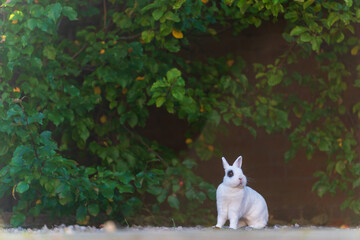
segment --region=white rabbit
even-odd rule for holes
[[[216,227],[221,228],[229,218],[230,224],[230,228],[234,229],[248,225],[253,228],[259,229],[265,227],[269,217],[267,205],[263,197],[258,192],[247,186],[247,178],[243,173],[241,168],[242,164],[242,158],[240,155],[231,167],[223,156],[222,158],[223,166],[225,170],[225,175],[222,183],[218,186],[216,194],[217,202],[217,208],[218,214]]]

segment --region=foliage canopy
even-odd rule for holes
[[[214,154],[215,130],[220,123],[232,124],[246,128],[254,135],[259,127],[264,127],[268,134],[289,129],[292,146],[285,154],[285,159],[289,161],[300,147],[305,148],[309,159],[317,151],[327,152],[328,156],[327,169],[315,175],[320,179],[313,187],[320,195],[340,189],[346,191],[348,197],[342,206],[360,213],[360,168],[358,143],[359,129],[357,123],[360,116],[360,101],[352,104],[351,108],[342,101],[347,88],[360,87],[360,64],[355,72],[343,63],[344,56],[357,59],[360,44],[356,30],[360,17],[360,1],[284,0],[130,0],[76,1],[26,0],[3,1],[0,11],[0,167],[0,196],[13,195],[17,200],[11,221],[14,226],[23,224],[27,214],[38,215],[43,212],[55,215],[74,214],[78,222],[86,224],[90,218],[103,214],[123,218],[148,208],[145,204],[149,194],[155,197],[150,211],[157,212],[164,203],[175,209],[184,208],[195,209],[206,199],[214,199],[215,188],[193,173],[196,160],[180,155],[139,134],[138,127],[146,127],[150,107],[155,106],[188,121],[190,127],[186,134],[188,146],[195,149],[200,159],[210,158]],[[228,56],[189,63],[180,53],[182,48],[190,46],[189,36],[203,34],[221,39],[221,28],[230,27],[236,35],[248,27],[258,27],[269,21],[286,21],[283,38],[289,43],[289,48],[269,65],[253,64],[254,78],[247,75],[246,70],[252,68],[238,56]],[[289,70],[288,66],[304,59],[312,59],[316,64],[316,70],[312,75]],[[303,98],[299,93],[286,91],[291,86],[307,91],[310,98]],[[209,127],[195,140],[205,122]]]

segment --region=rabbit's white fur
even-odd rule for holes
[[[225,174],[223,181],[219,186],[216,193],[218,214],[216,227],[221,228],[229,218],[230,224],[230,228],[235,229],[247,225],[253,228],[260,229],[266,226],[268,219],[268,210],[267,205],[263,197],[257,192],[250,187],[246,186],[247,180],[241,169],[242,163],[242,158],[240,155],[231,167],[223,156],[222,158]],[[232,174],[228,172],[232,171]]]

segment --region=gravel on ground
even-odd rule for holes
[[[17,239],[36,240],[78,240],[82,239],[91,240],[99,239],[104,240],[113,240],[117,239],[126,240],[177,240],[184,239],[188,240],[192,239],[207,240],[223,239],[230,240],[246,240],[303,240],[307,239],[316,240],[360,240],[360,227],[344,229],[324,227],[301,227],[297,225],[289,226],[283,226],[277,225],[260,230],[256,230],[249,228],[243,228],[236,230],[226,228],[222,229],[217,229],[202,227],[175,227],[171,228],[165,227],[143,227],[117,228],[113,225],[109,224],[101,228],[73,225],[69,226],[61,225],[50,229],[45,226],[39,229],[9,228],[0,229],[0,239],[9,240]]]

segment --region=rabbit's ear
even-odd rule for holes
[[[240,168],[241,168],[242,164],[242,156],[239,156],[234,163],[233,166]]]
[[[224,169],[226,169],[230,166],[225,158],[226,157],[222,157],[222,160]]]

